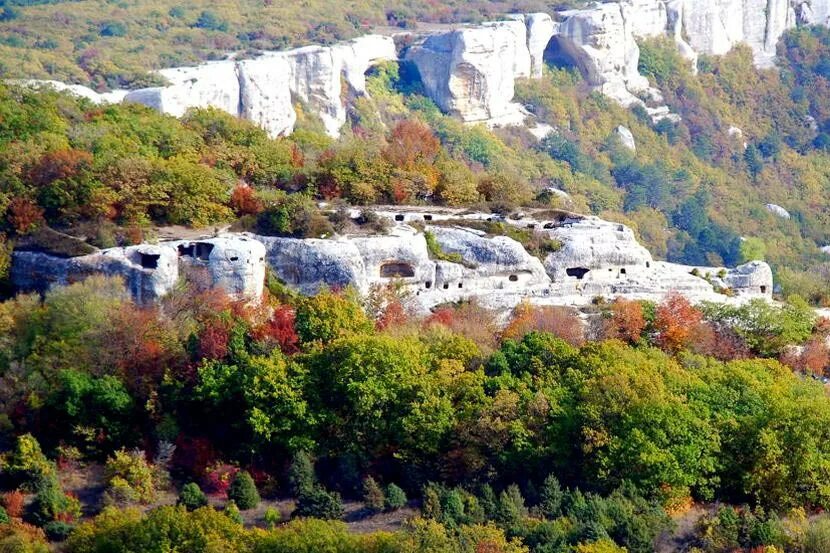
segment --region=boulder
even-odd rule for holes
[[[627,127],[620,125],[615,129],[614,133],[617,137],[622,145],[627,149],[633,152],[637,151],[636,150],[636,143],[633,135],[631,131]]]
[[[263,294],[266,268],[265,258],[266,252],[264,244],[253,236],[232,234],[228,234],[217,237],[195,240],[174,241],[163,244],[176,252],[179,260],[180,271],[198,285],[223,289],[231,297],[255,302],[260,300]]]
[[[59,81],[51,80],[21,79],[13,79],[6,81],[10,84],[30,88],[35,90],[48,89],[52,89],[58,92],[68,92],[74,95],[88,100],[96,104],[113,103],[120,103],[128,91],[125,90],[116,90],[108,92],[99,93],[87,87],[81,85],[64,83]]]
[[[769,203],[764,206],[767,211],[774,215],[783,219],[789,220],[791,217],[790,213],[784,208],[782,206],[775,204]]]

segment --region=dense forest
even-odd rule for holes
[[[828,363],[827,320],[818,320],[806,305],[772,305],[759,299],[741,307],[694,305],[676,295],[657,305],[623,300],[594,307],[587,331],[573,309],[519,306],[506,327],[497,327],[495,314],[473,304],[438,309],[426,318],[407,315],[406,300],[393,289],[378,289],[363,303],[349,290],[297,297],[271,279],[268,298],[259,306],[236,305],[220,292],[185,287],[150,308],[134,305],[117,279],[94,277],[38,296],[19,296],[0,305],[0,366],[3,394],[0,417],[3,445],[0,485],[4,488],[0,546],[40,552],[44,534],[70,551],[442,551],[651,551],[656,538],[674,529],[669,515],[712,500],[740,506],[711,510],[685,539],[705,551],[730,551],[737,547],[773,546],[798,552],[807,539],[828,540],[830,519],[805,516],[830,505],[826,480],[830,457],[830,399],[817,377]],[[348,520],[406,513],[404,525],[357,536],[336,521],[354,503]]]

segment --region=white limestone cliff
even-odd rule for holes
[[[517,68],[524,76],[530,73],[530,56],[525,42],[521,44],[518,38],[526,34],[524,23],[515,20],[481,27],[465,28],[427,37],[423,42],[410,48],[406,58],[417,67],[427,94],[445,112],[457,115],[466,122],[484,122],[519,123],[525,117],[519,106],[512,102]]]

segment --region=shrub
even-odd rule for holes
[[[386,496],[385,505],[386,509],[392,511],[397,510],[406,506],[408,500],[404,491],[398,486],[393,483],[386,488]]]
[[[371,512],[376,513],[382,511],[384,508],[386,501],[383,491],[376,481],[372,477],[368,477],[363,480],[363,501],[366,508]]]
[[[3,505],[8,516],[12,518],[19,518],[23,516],[25,498],[23,493],[17,489],[13,491],[7,492],[3,495]]]
[[[9,456],[4,469],[14,481],[22,484],[31,490],[35,490],[41,480],[52,478],[55,473],[55,465],[48,460],[42,451],[39,443],[30,433],[18,437],[15,447]]]
[[[4,508],[0,507],[0,524],[5,524],[9,522],[10,522],[10,517],[7,512]]]
[[[228,490],[228,498],[236,504],[240,510],[245,510],[254,508],[260,503],[260,497],[252,477],[247,471],[240,471],[235,477]]]
[[[320,486],[314,486],[312,489],[300,496],[294,514],[295,516],[316,518],[328,520],[340,519],[343,515],[344,511],[341,498],[339,494],[335,492],[329,492]]]
[[[117,495],[132,495],[133,500],[146,504],[152,502],[156,492],[152,468],[147,461],[142,451],[136,450],[128,452],[124,449],[115,452],[107,461],[105,467],[106,476],[111,489],[118,492]]]
[[[242,525],[244,521],[239,508],[233,500],[231,500],[226,504],[223,512],[229,519],[236,523]]]
[[[204,506],[208,505],[207,497],[195,482],[190,482],[182,487],[178,500],[178,504],[183,506],[190,511],[197,509]]]
[[[43,529],[49,539],[53,541],[63,541],[68,538],[74,529],[74,525],[63,521],[56,520],[47,523],[43,527]]]
[[[203,485],[208,493],[221,496],[226,496],[229,487],[239,469],[231,465],[218,462],[206,468],[203,478]]]
[[[279,523],[282,518],[280,511],[272,507],[268,507],[264,513],[263,519],[267,526],[272,529]]]
[[[48,522],[57,520],[66,522],[73,520],[81,514],[80,503],[75,497],[64,493],[56,477],[51,477],[43,480],[39,483],[35,497],[31,506],[32,518],[37,524],[42,525]]]

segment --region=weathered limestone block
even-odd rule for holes
[[[341,288],[352,285],[359,288],[363,282],[365,271],[363,260],[356,246],[347,240],[303,239],[257,236],[257,240],[261,241],[265,246],[267,264],[278,278],[290,286],[306,294],[312,294],[327,286]]]
[[[739,295],[750,295],[772,297],[773,285],[773,277],[771,269],[769,265],[762,261],[753,261],[727,270],[723,280],[725,285]]]
[[[615,129],[614,133],[618,138],[621,144],[630,151],[635,152],[636,150],[636,143],[633,135],[630,129],[624,126],[620,125]]]
[[[152,302],[170,291],[175,285],[179,278],[177,255],[174,249],[164,246],[140,245],[128,247],[107,249],[85,256],[70,258],[59,257],[39,252],[23,251],[14,251],[11,272],[11,279],[16,289],[23,291],[36,291],[43,292],[56,285],[65,285],[82,280],[92,275],[118,276],[122,277],[134,300],[140,303]]]
[[[609,3],[596,5],[592,8],[562,12],[564,19],[555,38],[558,46],[566,56],[573,60],[589,84],[600,88],[602,92],[625,106],[629,106],[640,102],[632,93],[642,92],[648,90],[648,81],[638,73],[639,48],[634,39],[631,26],[627,24],[620,3]]]
[[[290,69],[286,56],[278,55],[266,55],[256,59],[240,61],[237,65],[240,95],[239,104],[241,111],[239,115],[262,127],[273,137],[290,134],[293,130],[296,120],[296,116],[287,79]]]
[[[790,219],[791,217],[790,213],[786,209],[779,205],[771,203],[769,203],[764,206],[767,211],[772,214],[783,219]]]
[[[172,248],[178,254],[182,272],[198,284],[221,288],[233,298],[257,301],[261,298],[264,288],[266,264],[265,259],[266,251],[263,243],[251,236],[229,234],[213,238],[165,243],[167,247]],[[202,276],[207,276],[207,282],[200,281]]]
[[[559,23],[553,21],[549,14],[543,13],[532,13],[523,16],[527,31],[527,45],[531,61],[530,76],[533,78],[541,78],[544,64],[544,52],[548,45],[553,35],[558,32],[559,27]]]
[[[587,217],[579,219],[569,219],[549,232],[551,236],[563,243],[559,250],[548,255],[545,260],[544,265],[548,273],[554,281],[585,274],[590,271],[606,269],[610,267],[650,268],[653,259],[648,250],[638,243],[632,230],[624,225],[603,220],[596,217]]]
[[[514,76],[517,52],[516,36],[509,25],[460,29],[428,37],[422,44],[411,47],[406,57],[416,65],[428,96],[445,112],[457,115],[468,122],[503,121],[521,122],[522,115],[517,105],[512,102],[514,91]]]

